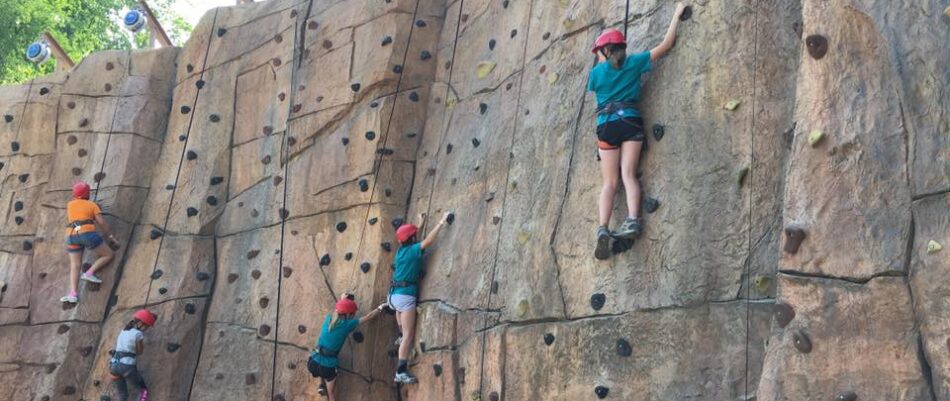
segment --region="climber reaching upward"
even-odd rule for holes
[[[321,382],[318,387],[318,393],[328,396],[329,401],[335,401],[335,380],[337,376],[338,356],[348,336],[360,325],[376,317],[387,304],[382,304],[374,310],[360,318],[354,317],[358,309],[353,294],[344,293],[340,300],[336,303],[334,313],[327,315],[324,321],[320,336],[317,341],[308,361],[308,369],[313,378],[319,377]]]
[[[133,313],[133,318],[118,335],[115,351],[110,362],[110,373],[116,393],[116,401],[126,401],[129,396],[128,382],[139,388],[139,401],[146,401],[148,397],[147,387],[137,368],[136,358],[141,355],[144,349],[144,332],[154,325],[157,318],[155,314],[145,309]]]
[[[590,71],[588,90],[595,92],[597,103],[597,136],[603,185],[599,200],[599,226],[596,231],[597,241],[595,256],[599,260],[607,259],[610,254],[610,236],[622,239],[632,239],[638,236],[643,228],[639,215],[641,192],[636,172],[643,143],[646,139],[641,116],[635,105],[640,99],[642,85],[641,76],[651,69],[651,63],[667,53],[674,44],[678,21],[686,6],[679,2],[663,42],[653,49],[628,56],[626,52],[627,44],[624,34],[615,29],[608,29],[597,38],[592,51],[598,55],[598,64]],[[609,222],[613,207],[613,199],[621,179],[625,188],[628,213],[627,217],[618,230],[612,233],[608,229]]]
[[[417,242],[418,226],[410,224],[404,224],[397,229],[396,236],[400,246],[395,257],[395,265],[389,297],[389,305],[396,310],[396,319],[402,334],[399,343],[397,372],[394,380],[398,383],[414,383],[417,379],[408,373],[408,362],[414,337],[416,318],[416,305],[418,294],[418,283],[422,275],[424,250],[432,245],[443,226],[448,223],[453,214],[446,212],[442,219],[428,234],[421,242]],[[420,225],[424,225],[425,215],[420,215]]]
[[[103,282],[95,273],[113,260],[113,248],[118,248],[119,244],[102,215],[100,208],[96,203],[89,200],[90,192],[90,186],[84,182],[79,182],[74,185],[72,190],[73,198],[67,205],[67,213],[68,221],[66,235],[66,246],[70,261],[70,292],[59,300],[63,302],[72,303],[78,303],[78,294],[77,290],[80,279],[94,283]],[[93,251],[99,256],[87,271],[80,275],[83,257],[86,248]],[[97,232],[97,227],[106,234],[106,240]],[[104,245],[107,240],[109,246]]]

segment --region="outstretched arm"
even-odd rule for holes
[[[442,227],[446,224],[451,213],[447,211],[439,223],[428,233],[421,243],[421,248],[425,249],[433,244],[438,234]]]
[[[677,6],[667,32],[662,42],[656,47],[650,50],[651,62],[657,60],[668,52],[672,47],[675,40],[678,23],[682,14],[686,7],[683,3],[677,3]]]
[[[385,303],[380,305],[372,311],[363,316],[359,319],[359,324],[363,324],[371,320],[380,314],[385,306],[388,305]]]

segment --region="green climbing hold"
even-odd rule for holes
[[[735,177],[736,186],[740,188],[744,185],[744,181],[749,171],[749,167],[742,167],[736,172]]]
[[[812,131],[811,131],[808,136],[808,142],[811,147],[814,147],[823,139],[824,135],[822,131],[817,129]]]
[[[522,299],[518,304],[516,310],[518,317],[523,317],[527,314],[529,306],[529,304],[527,300],[526,299]]]
[[[772,278],[765,276],[759,276],[754,279],[754,284],[756,288],[760,293],[764,294],[768,294],[772,284]]]
[[[950,17],[950,6],[949,6],[944,10],[944,14],[948,17]]]
[[[550,72],[547,77],[548,83],[552,85],[557,82],[559,78],[559,74],[558,74],[555,72]]]
[[[928,243],[927,248],[927,253],[930,254],[934,254],[942,250],[943,249],[941,244],[934,240],[930,240]]]
[[[496,62],[486,61],[482,61],[477,64],[476,69],[476,74],[479,79],[485,78],[492,72],[496,65]]]
[[[728,101],[724,106],[725,110],[733,111],[738,108],[738,107],[741,103],[741,101],[733,99],[733,100]]]

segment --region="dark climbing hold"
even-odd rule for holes
[[[184,142],[187,138],[187,136],[183,134],[181,136],[180,134],[178,138],[180,142]]]
[[[67,138],[67,144],[69,145],[73,145],[78,142],[78,141],[77,137],[73,135],[69,135]]]
[[[651,214],[655,212],[659,207],[660,203],[657,199],[650,197],[646,197],[644,200],[643,207],[646,212]]]
[[[382,41],[381,46],[385,46],[390,44],[394,41],[393,40],[391,36],[385,36]]]
[[[499,285],[498,281],[493,281],[490,287],[490,291],[492,294],[496,294],[498,293]]]
[[[602,399],[606,398],[609,392],[609,388],[602,386],[597,386],[594,391],[595,391],[596,396],[600,399]]]
[[[280,34],[276,34],[273,39],[277,43],[281,43],[283,39],[282,35]]]
[[[263,309],[268,307],[269,303],[269,298],[267,297],[263,297],[259,299],[259,307]]]
[[[246,255],[246,257],[248,260],[253,259],[259,255],[260,251],[258,250],[250,250]]]
[[[194,68],[195,67],[191,64],[187,64],[186,67],[186,71],[189,73],[193,72]]]
[[[393,149],[389,148],[380,148],[382,149],[378,149],[376,153],[381,155],[388,156],[394,154],[395,151]]]
[[[351,252],[347,252],[344,256],[344,258],[346,261],[350,261],[352,258],[353,257],[353,253]]]
[[[420,54],[420,59],[424,61],[432,58],[432,54],[428,51],[427,50],[423,50]]]
[[[784,247],[784,252],[791,254],[796,254],[801,244],[807,235],[803,228],[799,226],[791,225],[785,228],[786,240]]]
[[[656,141],[660,141],[663,137],[665,133],[664,130],[664,126],[659,124],[654,124],[653,129],[653,135]]]
[[[789,305],[782,302],[778,302],[773,305],[773,312],[776,318],[779,327],[784,328],[794,319],[795,315],[794,309]]]
[[[827,40],[824,36],[815,34],[816,35],[811,35],[806,38],[806,47],[808,52],[814,59],[818,60],[824,57],[828,49],[828,44]]]
[[[342,139],[341,137],[341,141],[344,146],[348,145],[349,141],[349,139],[347,137],[343,137]]]
[[[420,19],[415,22],[415,24],[416,26],[422,28],[420,27],[425,27],[427,26],[426,22]]]
[[[57,329],[57,334],[63,334],[69,331],[71,327],[65,324],[61,324]]]
[[[106,174],[103,172],[99,172],[94,175],[93,179],[95,182],[99,182],[103,180],[105,178]]]
[[[551,333],[548,333],[544,334],[543,339],[544,343],[549,346],[552,345],[555,340],[555,336]]]
[[[196,308],[195,304],[191,303],[189,303],[185,305],[185,312],[188,314],[193,314],[196,312]]]
[[[27,240],[24,240],[22,244],[22,249],[25,251],[29,251],[33,249],[33,245],[31,241]]]
[[[191,150],[190,150],[186,152],[186,159],[189,160],[193,160],[197,159],[198,156],[197,153]]]
[[[351,89],[353,92],[357,92],[360,90],[361,86],[359,83],[355,83],[350,85]]]
[[[595,310],[600,310],[604,305],[606,300],[606,296],[601,293],[594,293],[590,299],[590,303],[591,307]]]
[[[491,50],[493,51],[496,45],[496,43],[495,39],[490,39],[488,44],[489,50]]]
[[[156,268],[150,276],[150,277],[152,280],[156,280],[163,276],[163,272],[161,269],[157,269]]]
[[[382,242],[381,245],[382,249],[386,251],[387,252],[391,252],[392,250],[392,246],[390,242]]]
[[[47,95],[49,93],[49,89],[45,87],[42,87],[39,92],[41,96],[42,95]]]
[[[26,183],[29,177],[29,174],[20,174],[18,177],[18,181],[21,183]]]
[[[489,395],[489,401],[499,401],[499,396],[498,392],[494,391],[492,391]]]
[[[264,324],[259,327],[259,332],[260,336],[267,336],[270,332],[271,329],[269,325]]]
[[[222,27],[217,30],[217,36],[220,37],[224,36],[227,32],[227,29]]]
[[[256,280],[260,278],[262,273],[258,270],[256,269],[251,272],[251,274],[252,278]]]
[[[855,392],[851,391],[845,391],[837,394],[835,398],[836,401],[856,401],[858,397],[857,396]]]
[[[215,185],[221,184],[223,181],[224,180],[223,177],[217,176],[210,178],[210,185],[214,186]]]
[[[404,220],[401,218],[396,218],[392,220],[391,224],[394,229],[397,229],[404,224]]]
[[[23,210],[24,206],[23,202],[21,201],[18,201],[14,202],[14,211],[17,212]]]
[[[88,126],[89,122],[88,118],[82,118],[81,120],[80,118],[79,124],[78,122],[79,127],[84,127]]]
[[[446,222],[450,225],[452,225],[454,221],[455,217],[454,213],[449,213],[446,217]]]
[[[413,91],[409,93],[408,97],[410,101],[414,102],[418,102],[420,98],[419,97],[418,93],[414,91]]]
[[[197,80],[195,84],[197,89],[202,89],[205,83],[205,81],[201,80]]]
[[[359,331],[355,331],[352,335],[353,340],[357,343],[362,343],[364,340],[364,335]]]
[[[480,114],[484,115],[487,111],[488,107],[488,105],[484,103],[480,103],[479,107],[480,113]]]
[[[630,345],[626,340],[621,338],[616,341],[616,351],[619,356],[624,357],[629,357],[632,353],[632,349]]]
[[[214,196],[208,196],[206,199],[206,201],[209,205],[214,206],[218,205],[218,201],[216,197]]]
[[[310,20],[307,25],[308,29],[313,30],[317,29],[319,25],[316,21]]]
[[[199,213],[197,209],[193,207],[188,207],[186,211],[187,216],[189,217],[193,217],[197,215]]]
[[[447,144],[446,149],[446,153],[450,155],[453,149],[453,145],[451,144]]]
[[[267,165],[265,164],[269,164],[271,161],[271,157],[270,155],[266,155],[261,159],[261,163]]]
[[[371,102],[370,105],[371,108],[377,108],[379,105],[379,103],[374,101],[375,102]]]
[[[390,197],[392,194],[392,189],[389,188],[385,188],[384,190],[384,194],[386,197]]]
[[[366,192],[369,188],[368,183],[366,179],[360,179],[358,183],[360,191],[362,192]]]
[[[302,334],[306,333],[307,329],[307,327],[303,325],[298,325],[298,329],[297,327],[298,333]]]
[[[505,0],[502,2],[503,8],[507,9],[508,5],[509,5],[509,1],[507,0]]]
[[[368,273],[371,268],[371,264],[368,262],[363,262],[360,266],[360,270],[364,273]]]
[[[191,111],[191,107],[186,105],[182,105],[184,106],[181,106],[180,111],[182,114],[187,114]]]
[[[5,117],[4,118],[5,122],[9,123],[13,121],[14,119],[15,118],[11,115],[7,114],[3,116]]]
[[[79,149],[77,152],[78,157],[82,158],[83,157],[87,156],[88,153],[87,150],[83,149]]]
[[[76,103],[72,101],[68,102],[67,105],[66,105],[68,109],[75,109],[76,105]]]
[[[175,189],[175,185],[169,184],[167,185],[166,185],[165,189],[167,190],[171,190]]]
[[[518,33],[518,31],[517,29],[513,29],[510,33],[510,38],[514,38]]]
[[[163,287],[160,287],[158,290],[159,294],[162,295],[166,294],[167,292],[167,288]]]
[[[220,117],[216,114],[212,114],[209,116],[209,120],[214,123],[218,123],[220,121]]]
[[[16,216],[15,219],[15,223],[16,225],[20,225],[24,222],[24,218],[20,216]]]
[[[371,141],[375,139],[376,137],[376,133],[373,131],[368,131],[365,133],[365,137],[366,139]]]
[[[347,227],[347,224],[344,222],[339,222],[336,226],[336,230],[341,233],[345,231]]]
[[[168,342],[166,346],[166,351],[169,353],[173,353],[177,351],[180,347],[180,344],[174,343],[172,343]]]
[[[377,217],[373,217],[369,219],[368,222],[370,225],[374,225],[378,222],[378,218]]]
[[[66,395],[71,395],[76,393],[76,388],[73,386],[66,386],[63,391],[63,394]]]
[[[227,279],[228,283],[234,283],[239,277],[239,275],[235,273],[232,273],[228,275]]]
[[[106,92],[110,92],[112,88],[112,85],[108,83],[104,84],[104,91]]]
[[[198,272],[197,271],[196,276],[197,281],[206,281],[210,278],[210,274],[206,272]]]
[[[162,236],[163,234],[163,232],[157,229],[152,229],[150,233],[150,239],[154,240]]]
[[[77,167],[73,167],[71,170],[71,171],[74,176],[78,176],[82,174],[82,169]]]
[[[285,267],[282,268],[282,270],[284,278],[288,278],[292,275],[293,271],[293,269],[285,266]]]
[[[18,142],[14,141],[12,142],[11,143],[11,148],[13,152],[18,152],[20,149],[20,145]]]
[[[433,364],[433,373],[435,377],[440,377],[442,373],[442,366],[439,364]]]
[[[680,16],[680,21],[686,21],[690,19],[692,15],[692,7],[690,6],[686,6]]]
[[[812,348],[812,344],[807,334],[803,330],[799,330],[792,334],[795,348],[801,352],[806,354],[811,352]]]
[[[394,73],[398,74],[402,73],[403,69],[404,68],[400,65],[395,65],[392,70]]]
[[[329,254],[324,254],[321,258],[319,262],[320,267],[321,266],[329,266],[331,262],[331,258]]]
[[[284,208],[281,208],[279,211],[279,216],[280,216],[282,220],[286,220],[289,216],[290,211]]]

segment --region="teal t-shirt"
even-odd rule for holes
[[[602,62],[593,67],[589,75],[588,90],[595,92],[598,108],[609,102],[625,102],[634,103],[640,100],[642,86],[641,75],[651,70],[650,51],[646,51],[627,56],[621,69],[616,69],[608,62]],[[640,117],[639,111],[631,107],[625,107],[610,115],[598,115],[597,120],[598,125],[611,121],[615,121],[625,117]]]
[[[352,332],[359,326],[359,319],[341,319],[334,328],[330,331],[330,323],[333,315],[328,313],[323,324],[320,336],[315,344],[329,350],[339,352],[342,348],[348,336]],[[338,358],[318,354],[314,350],[311,354],[311,358],[320,365],[330,368],[334,368],[338,366]]]
[[[423,267],[423,250],[421,246],[421,241],[416,243],[400,247],[397,251],[395,258],[395,271],[392,278],[393,281],[402,281],[418,283]],[[414,284],[406,287],[391,288],[391,293],[405,295],[418,296],[418,285]]]

